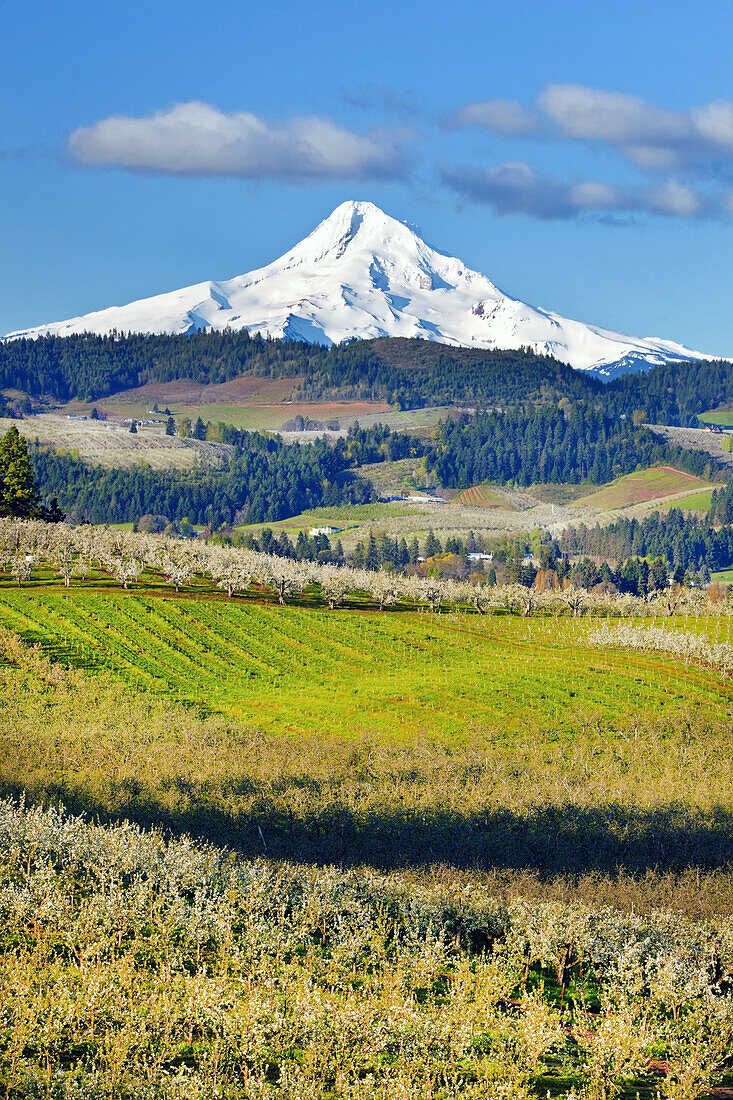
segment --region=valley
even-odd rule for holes
[[[72,1100],[81,1094],[119,1100],[295,1100],[616,1098],[725,1099],[730,1088],[733,868],[730,731],[733,720],[733,496],[728,433],[706,429],[733,401],[731,366],[661,341],[632,341],[523,306],[371,207],[349,203],[260,278],[197,286],[193,326],[188,291],[143,303],[147,333],[110,333],[100,313],[93,333],[21,336],[0,343],[0,811],[0,1083],[12,1099]],[[285,304],[294,266],[304,262],[327,300],[247,329],[247,308]],[[698,1063],[688,1092],[675,1091],[695,1050]],[[214,330],[237,306],[237,324]],[[426,327],[427,302],[441,319]],[[544,325],[563,338],[549,347]]]

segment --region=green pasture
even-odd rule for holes
[[[618,478],[612,482],[581,498],[576,502],[579,506],[603,509],[618,509],[653,501],[689,491],[689,495],[709,489],[707,483],[696,476],[669,466],[660,466],[637,471]]]
[[[698,419],[705,423],[716,425],[723,427],[733,427],[733,410],[718,408],[699,414]]]
[[[612,725],[636,712],[648,715],[717,714],[730,707],[733,685],[706,670],[657,654],[601,651],[586,644],[587,621],[460,613],[434,615],[409,609],[379,613],[364,606],[329,611],[315,605],[275,606],[260,594],[230,600],[220,593],[191,590],[178,596],[164,586],[151,583],[126,592],[94,580],[68,588],[44,583],[19,589],[6,582],[0,585],[0,625],[38,646],[53,660],[124,680],[135,691],[147,690],[241,719],[259,728],[295,734],[322,730],[330,735],[389,734],[398,740],[420,733],[448,736],[530,737],[542,728],[571,729],[581,720]],[[722,641],[730,619],[700,620],[695,627]]]
[[[708,512],[711,506],[713,489],[709,489],[675,499],[670,505],[685,511],[691,511]]]

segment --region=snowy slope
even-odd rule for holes
[[[625,372],[643,370],[662,362],[710,358],[680,345],[655,338],[636,339],[571,320],[511,298],[498,289],[488,278],[430,247],[414,231],[368,202],[345,202],[290,252],[263,268],[223,282],[208,282],[72,319],[8,334],[12,337],[57,334],[126,332],[183,333],[203,329],[246,328],[253,333],[330,344],[352,339],[389,336],[416,337],[458,346],[510,349],[525,346],[549,354],[579,370],[590,371],[606,379]]]

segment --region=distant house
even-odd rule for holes
[[[312,537],[320,535],[324,535],[329,536],[340,532],[342,529],[331,526],[324,526],[322,527],[313,527],[308,531],[308,535]]]
[[[489,553],[482,553],[476,552],[474,553],[469,553],[467,556],[469,561],[493,561],[493,552]]]

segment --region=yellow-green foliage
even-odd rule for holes
[[[718,1066],[733,1032],[733,1005],[718,977],[733,964],[733,944],[727,922],[708,926],[657,913],[644,917],[542,902],[502,904],[484,891],[411,884],[400,877],[232,861],[225,853],[125,827],[106,829],[55,813],[32,811],[0,802],[0,1078],[7,1098],[199,1098],[309,1100],[318,1096],[362,1100],[452,1100],[459,1097],[518,1099],[551,1087],[558,1097],[580,1088],[589,1100],[600,1100],[656,1082],[646,1075],[649,1054],[668,1055],[671,1072],[663,1086],[666,1096],[692,1097],[721,1075]]]
[[[0,668],[0,790],[40,802],[56,800],[109,820],[124,816],[231,845],[247,855],[394,868],[430,868],[429,873],[493,882],[495,889],[534,895],[577,896],[641,909],[666,904],[695,915],[722,912],[733,905],[733,880],[727,871],[733,860],[733,765],[729,747],[729,719],[680,715],[676,721],[632,716],[612,730],[589,711],[564,733],[549,729],[511,736],[499,726],[470,730],[462,738],[376,734],[343,738],[324,726],[297,736],[263,730],[220,715],[203,716],[160,695],[136,693],[118,681],[77,670],[68,671],[3,633],[0,648],[10,667]]]

